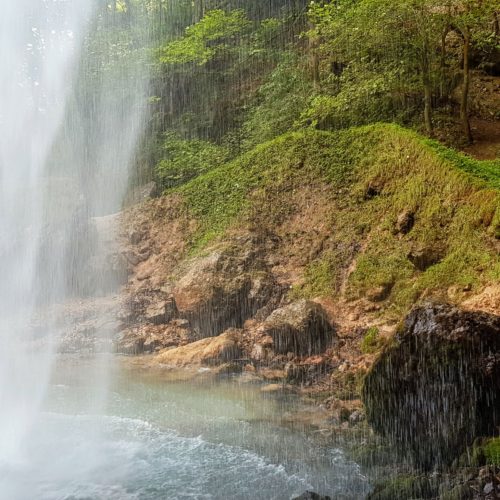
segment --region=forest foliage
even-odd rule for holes
[[[147,131],[138,155],[143,179],[154,178],[161,190],[175,186],[286,132],[311,128],[331,131],[378,122],[393,122],[412,128],[431,137],[470,144],[474,139],[470,123],[470,88],[478,74],[500,74],[500,31],[498,5],[494,0],[338,0],[323,1],[289,0],[112,0],[103,0],[99,22],[107,28],[92,48],[111,72],[121,57],[148,58],[151,75]],[[450,133],[456,129],[461,131],[459,136]]]

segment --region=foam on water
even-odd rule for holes
[[[0,499],[22,500],[26,498],[95,500],[113,498],[154,500],[158,499],[288,499],[309,489],[328,494],[339,499],[362,499],[369,487],[358,466],[347,459],[341,450],[322,448],[302,433],[293,431],[278,424],[280,416],[293,408],[293,401],[283,402],[265,397],[255,387],[239,386],[233,382],[213,384],[209,383],[171,382],[144,378],[137,374],[113,372],[110,403],[103,413],[95,414],[88,413],[87,396],[92,394],[94,363],[87,360],[82,367],[73,358],[65,365],[58,367],[43,413],[31,432],[24,451],[29,460],[13,465],[0,464]]]

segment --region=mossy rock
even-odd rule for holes
[[[358,464],[365,467],[390,465],[394,464],[399,460],[393,448],[387,445],[381,444],[367,444],[365,445],[360,445],[354,448],[349,451],[349,458]]]
[[[407,499],[428,499],[436,497],[437,493],[437,487],[427,476],[401,475],[389,480],[382,482],[376,484],[373,492],[368,496],[368,500],[384,500]]]
[[[454,486],[451,490],[444,492],[443,491],[439,497],[439,500],[468,500],[473,498],[473,494],[471,489],[467,485],[463,484],[461,485]]]
[[[481,467],[487,465],[493,465],[500,466],[500,438],[483,438],[475,440],[472,446],[467,449],[467,451],[462,454],[459,459],[457,465],[461,467],[465,467],[469,466],[476,467]]]
[[[429,470],[435,466],[447,465],[462,454],[477,436],[492,435],[500,423],[500,317],[483,313],[466,312],[448,305],[431,303],[414,309],[407,318],[403,329],[397,333],[395,343],[383,352],[365,379],[362,394],[366,409],[368,421],[374,429],[394,442],[402,453],[410,454],[418,468]],[[490,445],[490,456],[495,456],[495,445]]]

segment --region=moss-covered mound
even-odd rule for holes
[[[192,248],[198,250],[214,239],[222,239],[227,231],[243,227],[256,233],[263,238],[278,238],[283,247],[294,247],[294,256],[303,252],[302,259],[295,259],[301,279],[296,282],[292,293],[297,297],[332,296],[341,294],[349,299],[367,297],[398,318],[424,293],[456,294],[459,300],[464,290],[468,292],[500,279],[500,162],[483,162],[471,159],[394,125],[380,124],[333,133],[314,131],[287,134],[260,146],[239,158],[189,182],[175,190],[183,197],[187,210],[198,222],[198,229],[193,237]]]

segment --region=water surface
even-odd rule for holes
[[[368,490],[367,482],[356,464],[349,462],[340,449],[320,447],[308,433],[297,432],[280,424],[294,410],[299,402],[262,394],[258,386],[230,380],[212,380],[180,381],[157,374],[153,375],[123,368],[123,361],[109,356],[93,359],[66,357],[57,362],[42,413],[32,430],[18,463],[0,464],[0,496],[6,499],[241,499],[288,499],[309,489],[340,499],[363,498]]]

